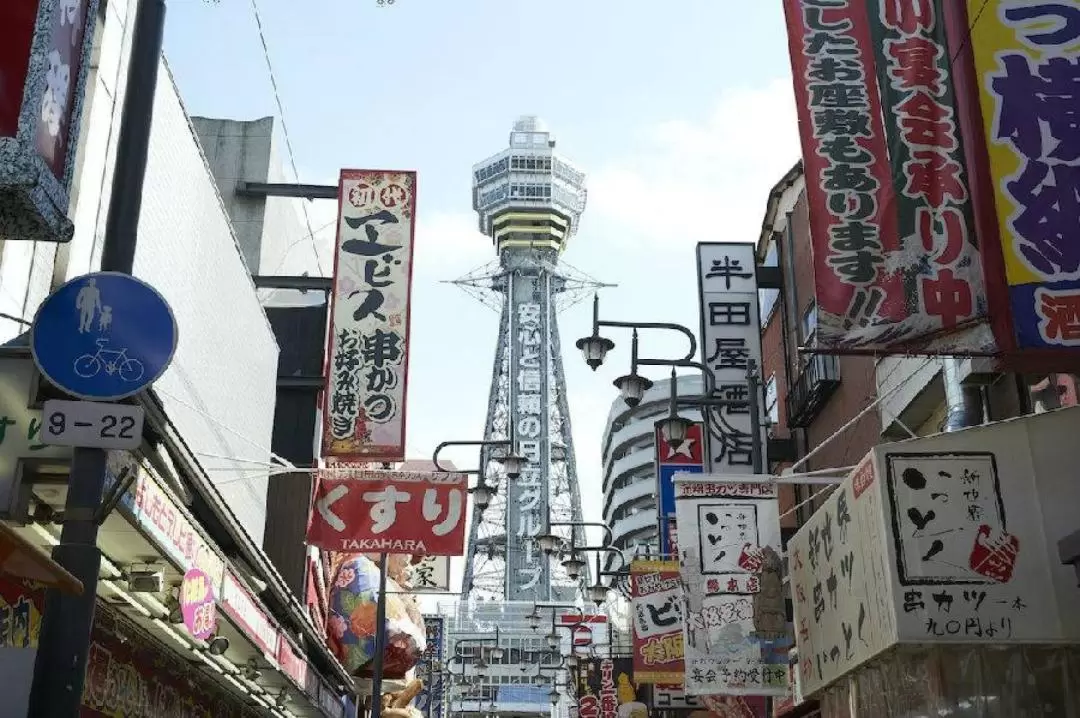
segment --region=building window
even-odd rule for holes
[[[780,290],[776,289],[761,289],[758,291],[759,297],[759,315],[761,323],[763,327],[767,324],[780,296]],[[778,267],[778,253],[776,241],[773,238],[769,243],[765,259],[761,265],[765,267]]]
[[[774,373],[769,378],[765,386],[765,398],[766,412],[770,425],[776,427],[779,423],[778,398],[776,377]]]
[[[817,307],[815,301],[811,301],[807,308],[803,312],[800,329],[801,329],[801,339],[804,346],[811,346],[815,337],[817,324]]]

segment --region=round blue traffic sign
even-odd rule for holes
[[[31,350],[35,363],[47,380],[66,393],[85,400],[117,400],[137,393],[159,378],[171,362],[177,343],[178,331],[171,308],[159,292],[145,282],[124,273],[100,272],[75,278],[54,291],[39,308],[30,331]]]

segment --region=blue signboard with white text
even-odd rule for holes
[[[36,314],[30,333],[31,350],[35,364],[48,381],[66,393],[81,399],[110,401],[121,399],[139,392],[160,377],[171,361],[177,345],[178,329],[170,306],[153,287],[129,275],[111,272],[100,272],[75,278],[54,291],[43,303]]]
[[[661,428],[663,422],[656,422],[655,437],[658,496],[659,541],[661,555],[670,556],[676,553],[675,528],[675,497],[673,477],[676,473],[704,473],[705,452],[702,439],[704,435],[703,426],[699,421],[689,427],[686,438],[675,448],[670,444]]]
[[[445,709],[445,686],[441,664],[445,657],[445,635],[446,619],[442,616],[423,616],[426,633],[426,648],[421,657],[418,674],[423,680],[423,688],[414,700],[414,706],[424,714],[425,718],[444,718]]]

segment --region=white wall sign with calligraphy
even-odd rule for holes
[[[877,489],[879,483],[871,457],[867,457],[831,495],[788,544],[790,580],[799,660],[799,678],[804,694],[809,695],[877,654],[895,640],[895,623],[889,589],[888,566],[880,549],[884,540],[884,528],[880,522],[881,498]]]
[[[1055,541],[1075,526],[1075,507],[1080,500],[1080,490],[1072,479],[1080,451],[1074,437],[1080,409],[1071,409],[876,447],[788,544],[802,689],[809,696],[898,643],[1054,643],[1080,640],[1080,622],[1075,615],[1075,577],[1056,555]]]
[[[762,364],[761,327],[758,304],[755,245],[750,243],[698,243],[697,250],[701,315],[701,331],[702,361],[712,372],[716,380],[715,395],[736,402],[754,400],[760,409],[764,406],[762,392],[751,398],[747,377],[748,365],[752,360],[760,373]],[[721,408],[710,412],[710,472],[718,474],[752,473],[752,431],[750,407],[748,403]],[[765,431],[760,431],[762,466],[767,466]],[[764,419],[764,411],[758,411],[759,422]]]
[[[415,557],[410,569],[409,590],[414,593],[444,593],[449,591],[450,583],[450,556],[430,556]]]
[[[782,548],[775,486],[767,483],[740,483],[721,476],[676,474],[675,483],[677,521],[684,538],[679,547],[679,561],[685,601],[685,690],[688,695],[738,695],[745,696],[786,695],[788,691],[788,654],[791,644],[785,609],[781,556]]]
[[[404,460],[410,300],[416,201],[416,172],[342,170],[339,187],[339,216],[327,368],[327,385],[322,448],[323,456],[351,457],[373,462],[396,462]]]

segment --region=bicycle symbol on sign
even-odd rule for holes
[[[104,348],[110,343],[108,339],[101,338],[96,340],[97,350],[94,354],[85,354],[77,358],[74,363],[74,373],[83,378],[90,378],[95,376],[103,370],[109,375],[118,374],[121,380],[127,382],[137,382],[144,376],[144,367],[141,362],[126,355],[127,348],[117,350]]]

